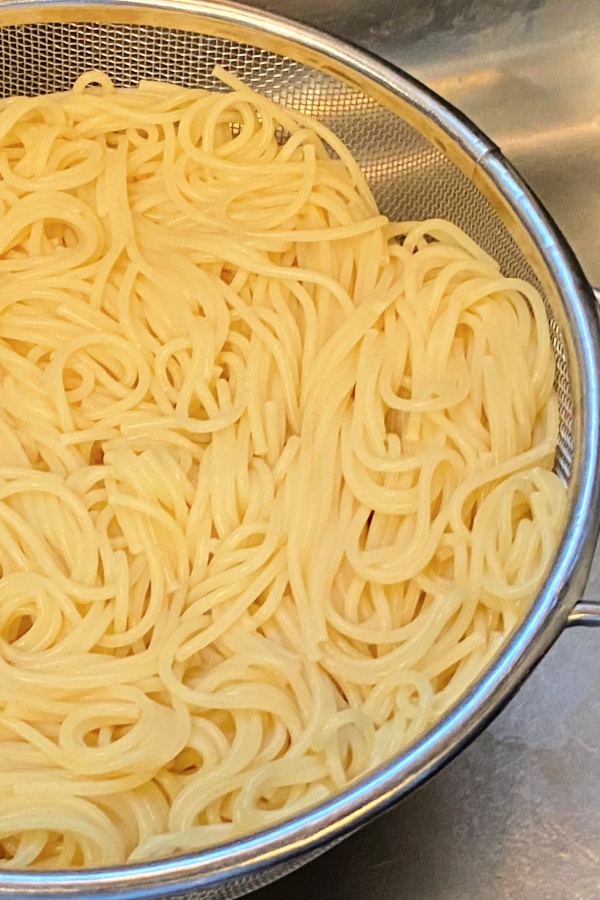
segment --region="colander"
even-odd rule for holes
[[[600,604],[576,604],[587,578],[599,527],[598,479],[600,330],[593,294],[569,248],[543,208],[493,144],[457,112],[405,74],[347,44],[279,18],[218,0],[64,0],[2,0],[0,7],[0,94],[40,94],[69,88],[83,70],[104,69],[118,85],[131,86],[143,78],[169,81],[185,86],[224,89],[211,73],[217,62],[271,99],[322,120],[345,142],[360,163],[382,211],[392,218],[446,217],[454,221],[500,262],[504,273],[530,280],[544,295],[555,353],[560,414],[560,435],[555,467],[568,486],[569,514],[549,572],[530,611],[489,668],[441,721],[415,744],[329,801],[268,830],[205,851],[142,865],[62,873],[0,872],[0,898],[169,898],[232,900],[293,870],[335,843],[416,787],[463,748],[503,706],[567,623],[599,624]]]

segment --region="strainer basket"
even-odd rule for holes
[[[569,621],[596,625],[600,619],[595,605],[575,606],[586,580],[598,531],[598,480],[600,332],[593,294],[570,250],[543,209],[494,145],[467,121],[407,75],[346,44],[285,20],[218,0],[65,0],[4,0],[0,4],[0,95],[33,94],[68,89],[83,71],[93,68],[105,70],[118,85],[131,86],[143,78],[170,81],[184,86],[225,89],[212,73],[217,63],[275,101],[321,119],[345,142],[361,165],[382,211],[393,218],[447,217],[461,227],[500,262],[504,274],[524,278],[536,285],[545,300],[555,353],[561,430],[554,467],[569,487],[569,516],[550,570],[531,610],[496,660],[444,719],[415,745],[328,802],[267,831],[199,853],[143,865],[68,873],[0,872],[0,898],[180,898],[236,898],[293,870],[398,800],[455,755],[498,712]]]

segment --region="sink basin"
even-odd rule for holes
[[[596,0],[392,0],[257,0],[252,4],[309,23],[368,48],[413,74],[467,114],[497,143],[543,201],[571,243],[591,281],[600,286],[600,5]]]

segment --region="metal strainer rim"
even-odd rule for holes
[[[600,331],[593,295],[573,254],[549,216],[496,146],[462,115],[405,73],[361,50],[309,28],[263,12],[219,0],[106,0],[103,4],[93,0],[5,0],[0,7],[4,17],[10,10],[43,10],[46,18],[53,8],[85,10],[90,16],[99,4],[108,9],[137,9],[200,14],[224,23],[240,24],[310,49],[315,55],[349,68],[404,99],[427,116],[472,159],[517,214],[538,249],[564,301],[581,374],[581,428],[573,465],[571,510],[555,563],[531,610],[493,665],[451,711],[420,741],[346,790],[307,812],[270,829],[209,850],[145,864],[64,873],[0,872],[0,897],[100,896],[110,898],[159,897],[174,892],[211,887],[276,866],[346,835],[428,778],[462,749],[502,707],[560,633],[587,575],[599,527],[599,489],[597,480],[600,428]]]

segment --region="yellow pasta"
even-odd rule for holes
[[[89,72],[67,93],[1,101],[0,123],[0,867],[42,869],[111,865],[194,850],[268,825],[326,798],[421,736],[478,676],[527,609],[552,557],[565,510],[565,487],[552,471],[558,432],[553,356],[543,302],[532,286],[501,274],[498,265],[450,221],[391,222],[379,212],[356,161],[327,128],[257,95],[222,71],[223,93],[144,82],[134,89],[117,89],[103,73]]]

